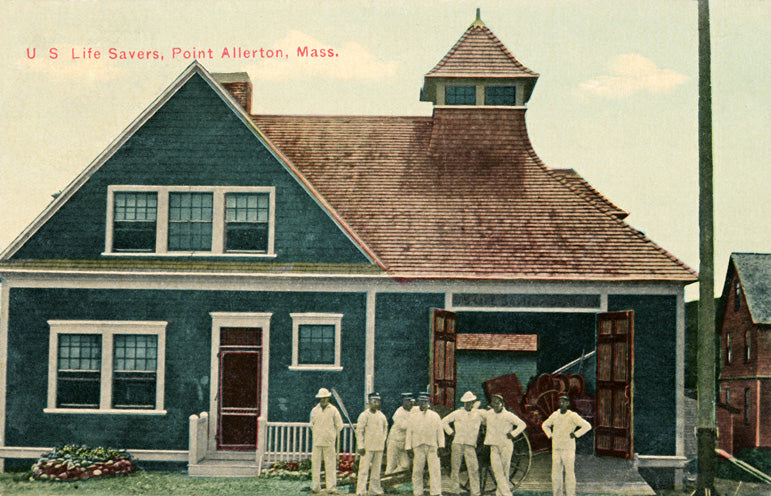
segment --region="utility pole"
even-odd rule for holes
[[[698,0],[699,100],[698,106],[699,154],[699,228],[700,252],[698,322],[698,411],[697,434],[698,472],[697,488],[693,495],[713,496],[717,494],[714,487],[714,481],[717,465],[716,449],[715,364],[716,349],[715,341],[714,268],[714,249],[712,119],[711,74],[711,50],[708,0]]]

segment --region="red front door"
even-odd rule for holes
[[[431,314],[430,337],[430,343],[431,347],[429,369],[430,398],[433,405],[443,405],[451,409],[454,408],[454,404],[456,385],[456,370],[455,353],[457,337],[456,328],[457,317],[455,313],[449,311],[434,309]]]
[[[220,333],[220,354],[219,358],[220,372],[217,448],[227,450],[255,450],[257,446],[258,420],[260,413],[260,395],[262,352],[261,341],[261,328],[221,328]]]
[[[598,316],[596,407],[595,422],[595,454],[599,456],[612,456],[630,459],[633,455],[633,372],[634,368],[633,325],[633,311],[603,313]]]

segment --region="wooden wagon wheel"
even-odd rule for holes
[[[509,478],[511,491],[520,485],[527,475],[530,469],[532,460],[532,452],[530,443],[527,436],[524,432],[513,441],[513,451],[510,466]],[[477,448],[477,456],[479,467],[480,489],[481,494],[496,493],[497,487],[490,465],[490,447],[480,443]],[[470,487],[467,469],[464,459],[462,463],[459,475],[459,480],[461,488],[465,491],[470,491]]]
[[[540,412],[544,420],[550,416],[555,411],[559,408],[559,400],[560,392],[556,389],[551,389],[540,393],[536,399],[535,404],[536,409]]]

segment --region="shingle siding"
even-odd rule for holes
[[[276,186],[276,209],[275,262],[292,263],[302,262],[367,263],[367,259],[250,130],[200,76],[195,75],[125,143],[15,255],[13,259],[46,258],[85,259],[99,257],[105,248],[107,186],[112,185]]]
[[[14,446],[49,446],[66,443],[80,443],[149,449],[188,449],[188,415],[209,410],[212,312],[272,312],[270,340],[269,415],[272,421],[306,421],[319,387],[335,387],[343,393],[345,401],[354,403],[364,395],[364,337],[366,295],[358,293],[285,293],[196,291],[41,289],[14,289],[10,290],[7,421],[5,445]],[[168,322],[166,335],[165,402],[166,415],[44,414],[47,394],[49,326],[46,321],[51,320],[159,320]],[[289,312],[319,312],[342,313],[341,343],[343,348],[342,372],[291,371],[292,322]]]

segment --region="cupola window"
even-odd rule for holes
[[[497,105],[514,106],[516,103],[516,90],[515,86],[486,86],[485,91],[485,105]]]
[[[448,105],[476,105],[476,88],[472,85],[452,85],[446,87],[445,98],[445,103]]]

